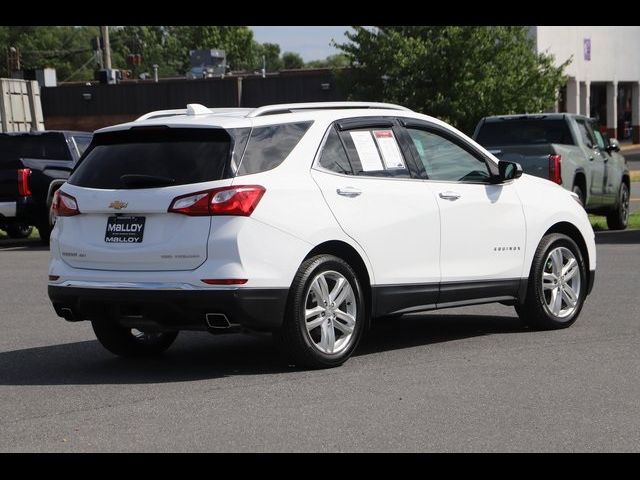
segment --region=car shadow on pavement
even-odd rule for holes
[[[355,355],[366,355],[391,350],[395,350],[482,336],[494,334],[517,333],[525,333],[530,331],[515,314],[511,316],[460,314],[450,314],[438,312],[408,315],[400,318],[378,321],[363,340]]]
[[[640,230],[623,230],[621,231],[608,231],[596,232],[595,240],[597,244],[640,244]]]
[[[0,385],[81,385],[166,383],[205,380],[234,376],[289,373],[301,370],[287,365],[279,352],[275,341],[268,335],[246,335],[232,334],[213,337],[202,333],[184,332],[165,354],[154,358],[138,359],[123,359],[111,355],[95,340],[0,352]],[[354,356],[368,355],[391,350],[396,350],[498,333],[514,333],[527,331],[516,317],[430,314],[412,316],[378,323],[368,334]]]
[[[0,251],[5,249],[18,250],[23,250],[38,251],[49,250],[49,247],[44,245],[37,239],[16,239],[4,238],[0,240]]]

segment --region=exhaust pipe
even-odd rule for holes
[[[61,308],[60,311],[60,315],[66,320],[70,322],[74,322],[78,321],[78,320],[75,315],[71,308]]]
[[[209,327],[213,329],[226,329],[231,328],[231,324],[226,316],[227,315],[216,313],[205,313],[206,322]]]

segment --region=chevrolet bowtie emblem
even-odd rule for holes
[[[120,200],[115,200],[117,201],[113,201],[109,206],[109,208],[117,209],[118,210],[126,208],[128,205],[128,203],[119,201]]]

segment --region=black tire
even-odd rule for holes
[[[131,329],[122,326],[112,319],[106,319],[92,320],[92,327],[97,338],[102,345],[113,354],[124,357],[144,357],[157,355],[168,349],[177,337],[178,332],[168,332],[144,334],[138,337]]]
[[[575,186],[574,184],[572,191],[577,194],[581,203],[584,208],[585,206],[585,196],[581,186],[576,184]]]
[[[280,344],[289,364],[311,368],[328,368],[340,366],[349,358],[357,347],[365,328],[367,312],[361,285],[354,270],[343,260],[333,255],[319,255],[309,259],[302,263],[295,277],[290,290],[288,303],[282,328],[278,333]],[[311,333],[307,333],[305,314],[311,284],[319,274],[326,272],[336,272],[344,277],[349,283],[353,292],[356,304],[355,324],[351,338],[341,352],[329,354],[322,352],[315,344]],[[332,331],[338,332],[337,328]]]
[[[33,227],[22,223],[12,223],[7,226],[6,231],[8,236],[13,239],[24,239],[29,237],[33,231]]]
[[[627,228],[629,216],[629,189],[626,183],[622,182],[619,192],[617,205],[614,211],[607,215],[607,225],[610,230],[623,230]]]
[[[536,329],[546,330],[567,328],[577,320],[585,300],[587,287],[587,280],[585,263],[579,248],[571,238],[562,234],[549,234],[542,239],[535,253],[529,277],[527,292],[524,304],[518,304],[514,307],[520,318],[529,326]],[[577,260],[580,277],[580,287],[575,308],[572,313],[564,318],[554,315],[547,306],[545,295],[542,285],[542,275],[547,266],[545,263],[550,252],[559,247],[563,247],[569,250]]]

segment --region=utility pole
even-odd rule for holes
[[[102,40],[102,44],[104,60],[104,68],[110,71],[112,67],[111,62],[111,56],[109,38],[109,26],[101,26]]]

